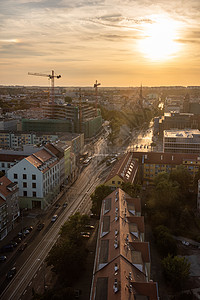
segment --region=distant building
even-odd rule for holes
[[[189,129],[187,130],[164,130],[163,137],[163,150],[164,152],[177,153],[188,153],[199,154],[200,152],[200,130],[195,130]]]
[[[155,300],[159,299],[157,284],[151,280],[150,273],[150,254],[149,243],[144,241],[144,220],[141,216],[141,206],[139,198],[132,198],[121,189],[117,189],[103,200],[102,204],[96,250],[96,255],[94,263],[94,270],[90,296],[90,300],[105,300],[118,299],[125,300],[144,299]]]
[[[180,113],[170,112],[172,113],[165,114],[159,121],[159,135],[162,136],[163,136],[163,132],[164,130],[181,129],[200,129],[200,120],[199,116],[189,113]]]
[[[26,131],[45,132],[51,132],[56,133],[60,132],[64,133],[68,132],[69,133],[84,133],[85,138],[91,138],[98,134],[102,128],[102,119],[101,114],[99,108],[97,111],[97,116],[94,108],[87,105],[82,105],[81,108],[76,105],[56,105],[52,106],[51,104],[44,104],[43,108],[44,110],[44,114],[47,119],[40,120],[22,119],[22,131]],[[52,119],[52,110],[54,116]]]

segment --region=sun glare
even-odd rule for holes
[[[180,45],[176,42],[177,36],[177,25],[173,20],[169,19],[162,18],[158,18],[152,22],[154,23],[146,24],[144,28],[144,37],[139,42],[139,50],[148,58],[154,61],[163,61],[171,58],[175,56],[175,54],[179,51]]]

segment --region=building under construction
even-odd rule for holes
[[[97,111],[92,107],[88,105],[82,105],[81,107],[76,105],[70,104],[58,105],[54,104],[54,105],[47,103],[43,105],[44,118],[43,120],[27,119],[22,119],[22,131],[48,132],[61,132],[80,133],[84,133],[85,138],[91,138],[95,136],[101,130],[102,126],[102,118],[99,108]],[[53,111],[53,118],[52,115],[52,109]]]

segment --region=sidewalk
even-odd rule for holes
[[[45,215],[49,212],[49,208],[56,204],[56,203],[70,187],[74,183],[70,183],[65,186],[65,187],[55,198],[53,203],[48,208],[44,210],[34,209],[26,211],[23,212],[23,218],[22,215],[15,221],[14,226],[14,227],[2,241],[0,241],[0,248],[9,243],[13,238],[17,236],[17,235],[22,229],[23,228],[30,226],[31,226],[35,227],[40,220],[44,218]]]
[[[23,216],[23,221],[21,216],[15,221],[14,226],[14,227],[2,241],[0,241],[0,248],[5,245],[9,243],[13,238],[17,236],[17,235],[22,229],[23,228],[28,227],[26,226],[31,226],[35,227],[38,222],[38,217],[37,219],[38,213],[39,212],[34,212],[34,210],[31,211],[26,214],[28,215]]]

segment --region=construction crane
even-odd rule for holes
[[[82,131],[82,99],[81,88],[79,88],[79,128],[80,134]]]
[[[61,78],[61,75],[55,75],[55,74],[53,69],[51,74],[47,74],[37,73],[28,72],[28,75],[40,76],[47,77],[51,80],[51,100],[53,106],[54,104],[55,97],[54,86],[54,78],[58,78],[57,79]]]
[[[97,115],[97,107],[98,99],[97,88],[100,84],[101,86],[101,83],[97,83],[97,79],[94,85],[96,97],[96,117]]]

